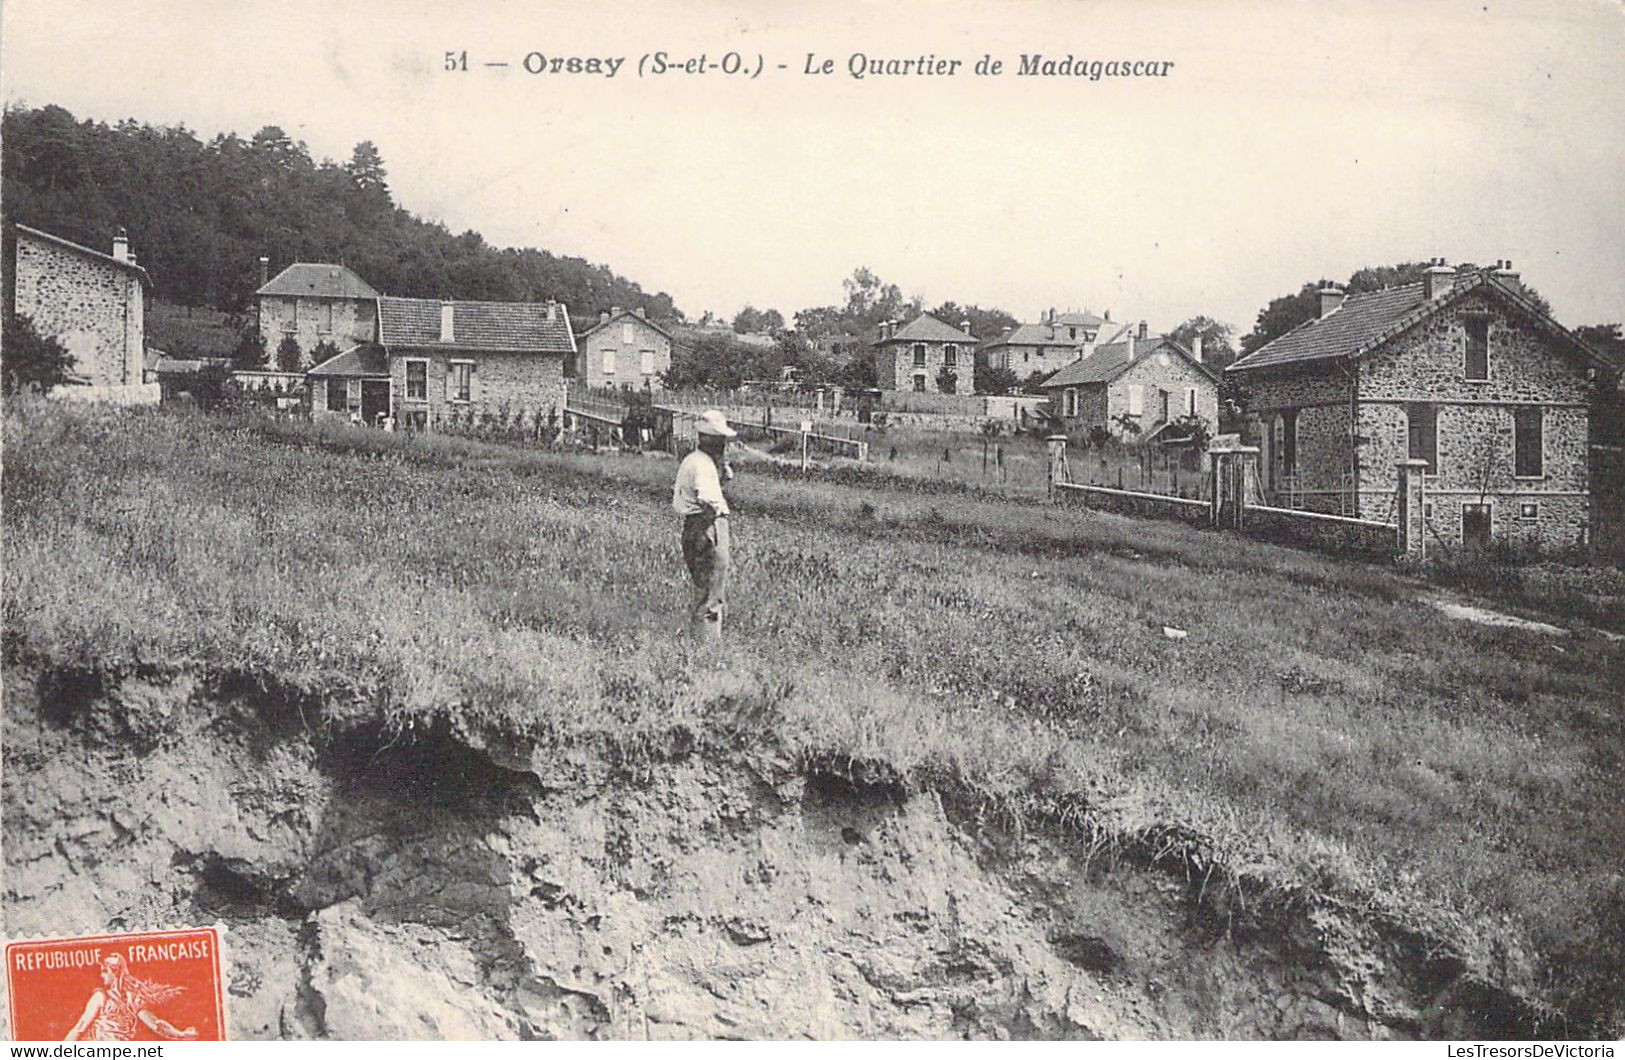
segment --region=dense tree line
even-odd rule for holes
[[[383,292],[397,295],[499,300],[558,299],[582,320],[611,305],[642,307],[657,320],[681,316],[668,294],[652,294],[603,266],[533,248],[493,248],[475,231],[453,234],[444,225],[420,219],[393,202],[383,159],[372,142],[359,143],[347,163],[313,159],[305,145],[271,125],[247,139],[225,133],[204,141],[183,125],[154,126],[126,120],[115,125],[78,120],[61,106],[7,108],[3,118],[3,187],[0,191],[6,220],[32,225],[95,248],[107,250],[117,229],[123,226],[162,300],[238,312],[248,307],[258,283],[258,256],[269,256],[273,273],[293,261],[341,261]]]

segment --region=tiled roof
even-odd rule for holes
[[[345,299],[376,299],[380,294],[349,268],[342,265],[323,263],[295,263],[285,268],[275,277],[256,291],[257,295],[292,297],[321,297]]]
[[[605,320],[595,320],[585,330],[578,333],[576,337],[578,341],[586,338],[615,322],[625,319],[646,325],[671,341],[674,337],[668,330],[656,323],[630,310],[624,310],[620,313],[612,316]]]
[[[1430,301],[1424,299],[1421,283],[1350,296],[1332,313],[1304,323],[1229,366],[1226,372],[1249,371],[1309,362],[1360,358],[1471,291],[1480,290],[1511,304],[1592,363],[1615,368],[1610,359],[1583,342],[1535,305],[1518,289],[1484,271],[1457,278],[1449,294]]]
[[[1090,355],[1064,366],[1042,383],[1042,387],[1083,385],[1110,382],[1129,367],[1129,344],[1126,340],[1098,346]],[[1164,344],[1166,336],[1150,335],[1135,340],[1136,359],[1143,357]],[[1175,346],[1170,340],[1168,346]]]
[[[550,303],[458,302],[384,296],[379,298],[380,342],[387,347],[437,348],[540,353],[573,353],[576,349],[565,305]],[[453,342],[440,342],[441,305],[453,305]]]
[[[90,248],[45,231],[17,224],[17,231],[64,249],[83,255],[104,264],[109,264],[137,274],[144,286],[150,288],[152,281],[144,268],[137,264],[127,261],[122,261],[109,254]]]
[[[1348,295],[1337,309],[1324,317],[1317,317],[1280,336],[1229,366],[1229,371],[1243,371],[1301,362],[1340,358],[1356,355],[1373,340],[1423,305],[1423,284],[1417,283],[1368,293]]]
[[[372,343],[365,343],[353,347],[311,368],[306,375],[319,376],[362,377],[387,377],[389,373],[387,355],[382,346]]]
[[[922,313],[888,338],[876,340],[872,345],[880,345],[893,342],[925,341],[958,342],[972,344],[976,342],[974,337],[956,327],[947,324],[928,313]]]

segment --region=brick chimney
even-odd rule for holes
[[[640,306],[634,310],[636,316],[640,319],[646,319],[646,307]]]
[[[1136,331],[1132,328],[1127,331],[1127,360],[1131,363],[1135,360],[1136,350]]]
[[[1144,339],[1148,337],[1148,325],[1147,321],[1142,319],[1138,324],[1138,333],[1137,337],[1140,339]]]
[[[1512,289],[1521,293],[1523,291],[1520,274],[1513,269],[1513,263],[1509,260],[1498,261],[1494,277]]]
[[[1435,259],[1424,274],[1423,283],[1424,300],[1431,301],[1442,298],[1449,294],[1454,284],[1455,270],[1446,264],[1443,257]]]
[[[959,329],[968,335],[971,334],[971,322],[967,319],[965,319],[960,322]]]
[[[129,243],[126,228],[120,227],[116,232],[112,245],[112,257],[118,261],[126,263],[129,259]]]
[[[1323,318],[1339,308],[1346,294],[1334,284],[1328,283],[1319,290],[1319,316]]]
[[[610,319],[611,314],[610,314],[609,310],[600,310],[599,315],[599,324],[606,324]]]
[[[548,322],[554,322],[557,318],[557,303],[549,299],[546,303],[546,318]]]

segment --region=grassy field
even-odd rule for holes
[[[145,323],[147,340],[150,345],[179,358],[230,357],[238,339],[238,332],[229,314],[205,307],[190,308],[154,300],[148,304]]]
[[[1200,833],[1229,868],[1382,908],[1542,985],[1548,997],[1581,1011],[1618,1013],[1625,957],[1623,643],[1585,634],[1557,638],[1451,621],[1417,600],[1418,584],[1393,572],[1210,533],[962,491],[885,488],[745,466],[733,487],[736,564],[730,641],[719,655],[698,654],[678,635],[686,592],[669,503],[670,459],[519,452],[457,440],[146,411],[117,414],[25,403],[7,409],[4,476],[4,629],[9,656],[62,666],[203,668],[260,674],[392,725],[497,725],[544,740],[655,744],[681,726],[810,758],[849,757],[885,764],[921,786],[951,785],[1010,815],[1082,813],[1100,834],[1123,835],[1164,823]]]

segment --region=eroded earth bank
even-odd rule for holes
[[[222,923],[227,929],[229,1030],[237,1038],[1101,1037],[1372,1037],[1528,1035],[1545,1030],[1527,1007],[1404,930],[1299,896],[1260,894],[1203,866],[1196,839],[1174,835],[1096,836],[1061,822],[1004,821],[950,789],[915,789],[860,762],[807,762],[680,732],[634,756],[610,747],[528,748],[476,733],[341,730],[310,705],[228,678],[47,672],[12,664],[5,680],[5,904],[11,938]]]

